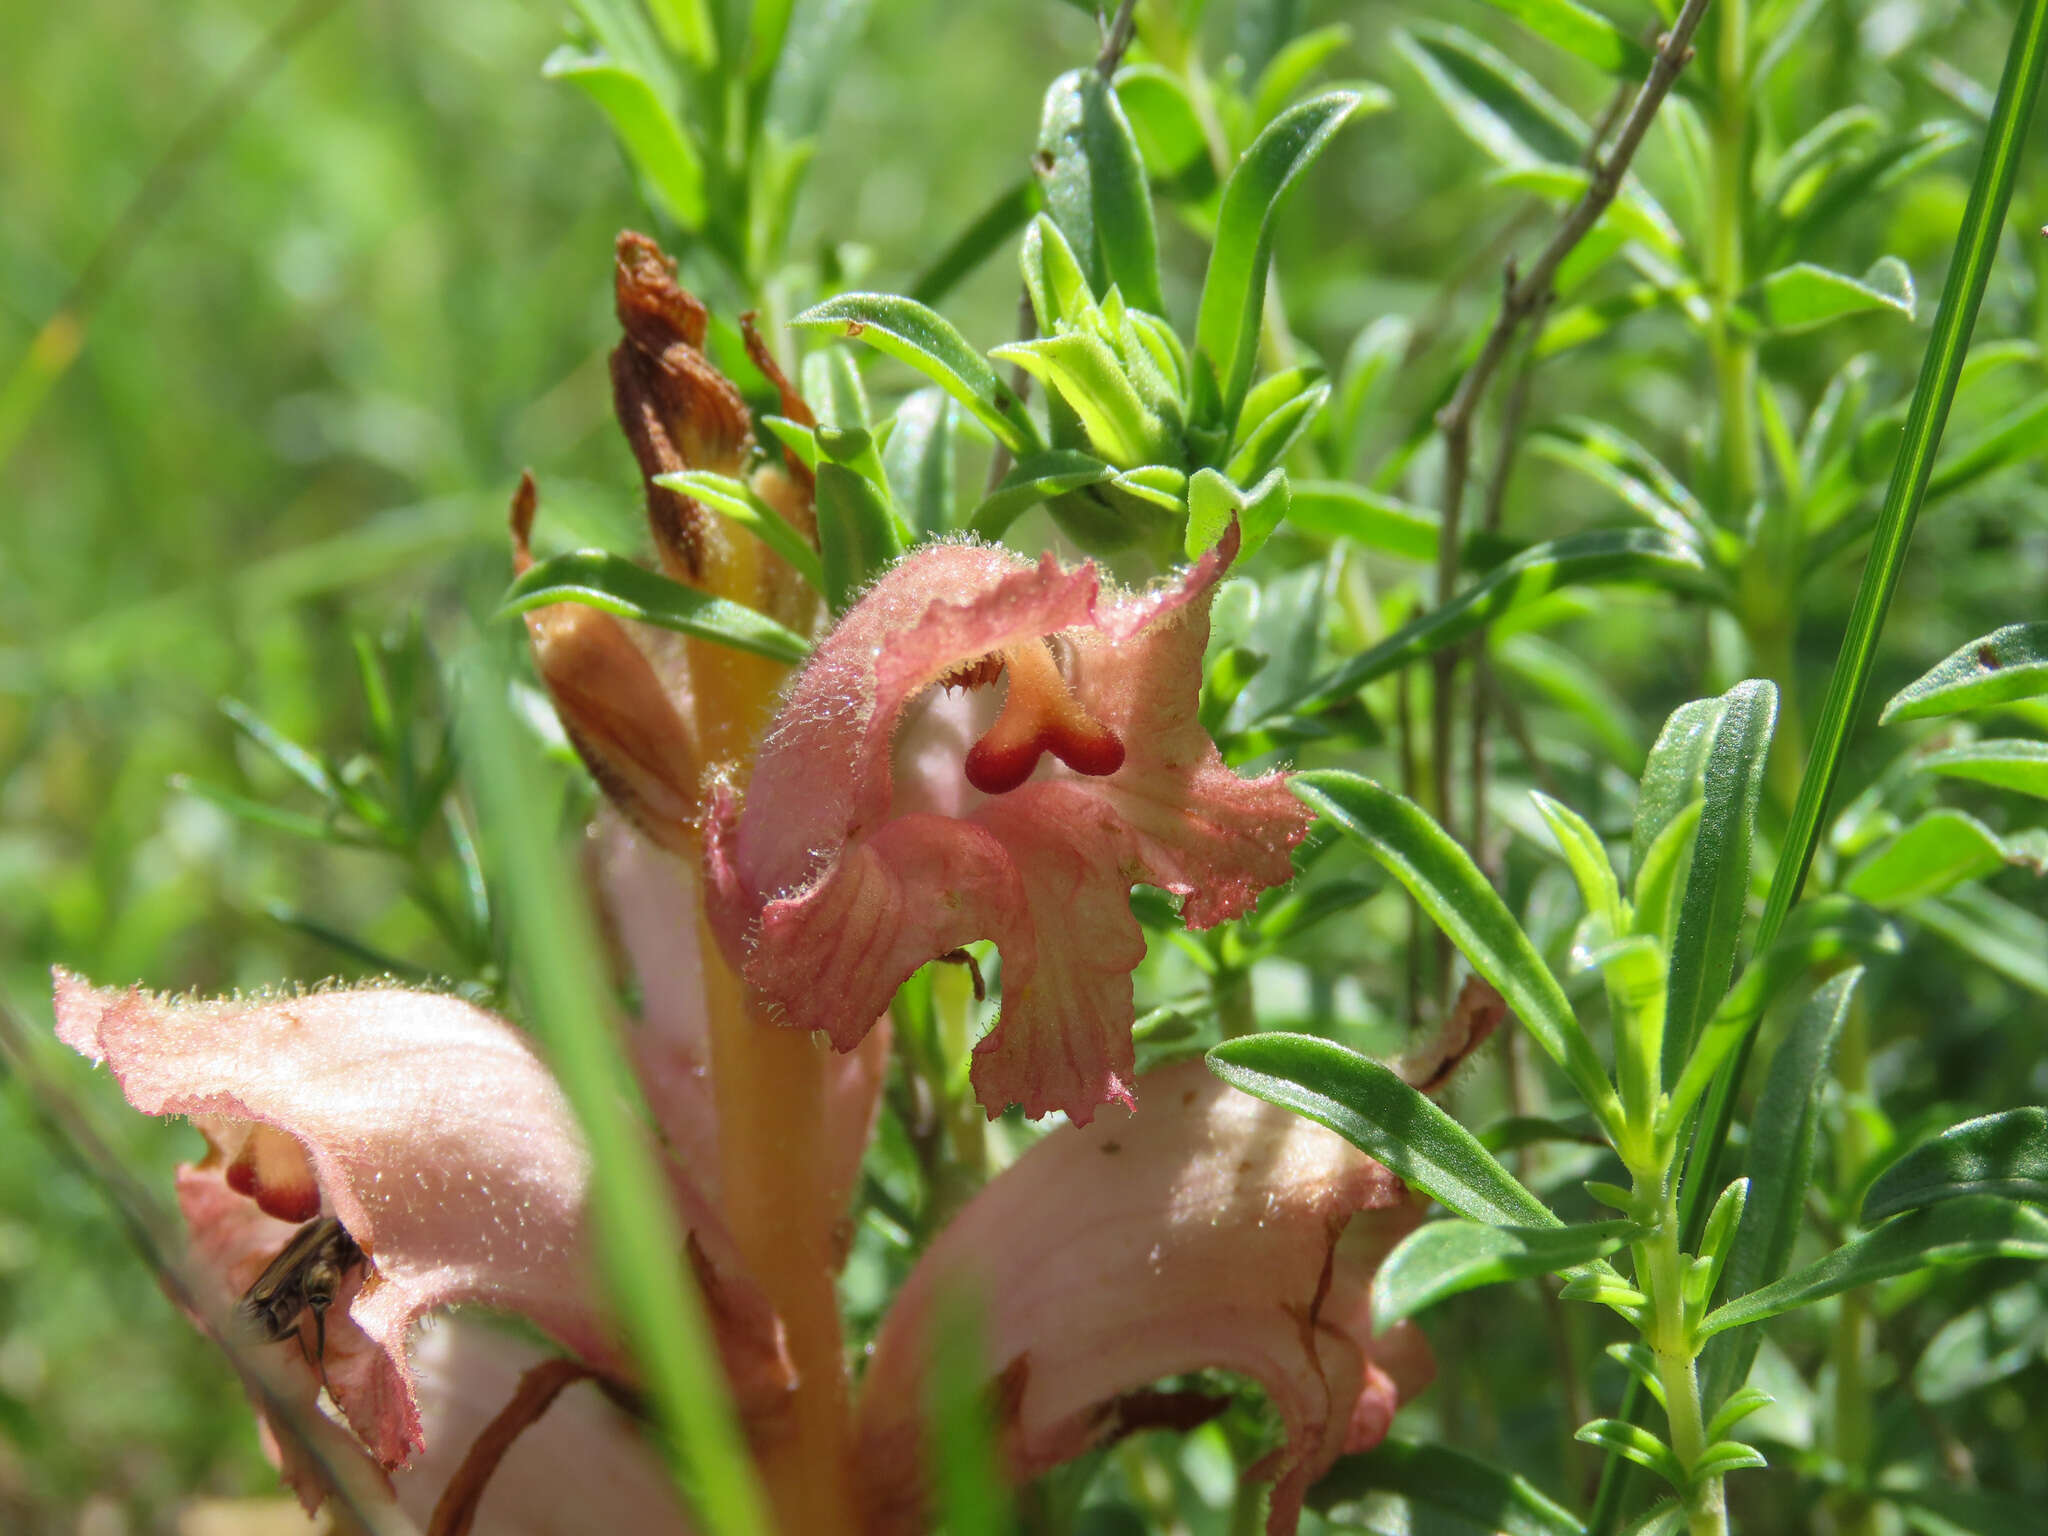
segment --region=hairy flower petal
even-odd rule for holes
[[[968,1290],[983,1321],[987,1370],[1003,1412],[1002,1440],[1012,1477],[1028,1479],[1118,1433],[1129,1422],[1119,1404],[1160,1378],[1209,1367],[1244,1375],[1262,1386],[1286,1426],[1286,1442],[1255,1472],[1275,1479],[1270,1531],[1292,1531],[1304,1491],[1338,1455],[1377,1443],[1399,1402],[1429,1380],[1428,1353],[1408,1324],[1373,1339],[1367,1297],[1372,1271],[1389,1246],[1419,1220],[1419,1208],[1396,1177],[1325,1129],[1227,1087],[1194,1061],[1147,1075],[1141,1113],[1108,1112],[1091,1126],[1056,1129],[973,1199],[913,1269],[878,1337],[857,1410],[857,1451],[876,1536],[924,1529],[922,1382],[935,1314],[956,1287]]]
[[[333,1378],[336,1398],[365,1442],[385,1465],[397,1465],[422,1443],[416,1399],[405,1355],[406,1334],[416,1319],[433,1308],[471,1301],[522,1313],[587,1360],[615,1361],[586,1284],[585,1217],[589,1159],[559,1089],[518,1031],[461,999],[386,988],[330,991],[260,1000],[177,1002],[140,990],[98,989],[61,970],[55,979],[58,1034],[78,1051],[110,1065],[132,1105],[146,1113],[203,1115],[283,1131],[300,1143],[328,1208],[369,1257],[373,1277],[348,1301],[347,1314],[382,1356],[370,1371]],[[231,1285],[254,1277],[224,1270]],[[278,1247],[290,1229],[277,1224]]]
[[[493,1473],[478,1507],[474,1530],[487,1536],[585,1536],[589,1532],[684,1533],[690,1529],[665,1466],[639,1427],[591,1382],[570,1386],[514,1441]],[[457,1321],[424,1331],[415,1350],[414,1363],[430,1446],[413,1467],[392,1475],[398,1503],[424,1530],[441,1494],[482,1431],[517,1391],[522,1374],[547,1358],[530,1345],[480,1325]]]
[[[1262,890],[1292,876],[1289,852],[1311,820],[1278,773],[1242,780],[1223,763],[1197,716],[1209,596],[1235,549],[1234,536],[1173,583],[1145,595],[1104,595],[1092,564],[1067,571],[1048,555],[1033,566],[998,548],[948,543],[919,550],[882,578],[821,645],[790,691],[762,751],[742,808],[730,790],[715,798],[707,822],[707,865],[721,937],[785,1021],[826,1031],[843,1051],[860,1040],[916,967],[973,939],[993,939],[1003,956],[1003,1019],[978,1049],[973,1082],[992,1115],[1013,1101],[1035,1116],[1055,1107],[1084,1122],[1100,1103],[1130,1101],[1132,971],[1145,950],[1126,898],[1133,882],[1180,893],[1188,920],[1201,927],[1242,913]]]

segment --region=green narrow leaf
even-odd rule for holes
[[[1424,22],[1393,33],[1394,46],[1416,70],[1462,132],[1501,165],[1573,164],[1580,158],[1588,132],[1585,125],[1523,69],[1469,32],[1450,26]]]
[[[1348,538],[1365,548],[1423,564],[1436,561],[1440,520],[1437,512],[1364,487],[1340,481],[1305,480],[1294,482],[1288,522],[1298,529],[1327,538]]]
[[[334,800],[337,795],[337,786],[323,763],[314,754],[276,730],[250,707],[238,700],[228,698],[220,701],[219,707],[240,733],[284,768],[304,786],[323,799]],[[388,703],[381,710],[377,707],[384,696],[381,687],[366,686],[365,693],[374,719],[384,722],[383,733],[385,740],[394,739],[396,726],[392,723]],[[365,674],[367,683],[376,674]]]
[[[1723,1477],[1729,1472],[1747,1468],[1765,1468],[1769,1463],[1759,1450],[1745,1443],[1725,1439],[1709,1445],[1694,1464],[1689,1485],[1696,1487],[1712,1479]]]
[[[1750,1415],[1772,1404],[1776,1399],[1759,1388],[1746,1386],[1730,1394],[1709,1421],[1706,1432],[1710,1440],[1723,1439],[1734,1426]]]
[[[1297,774],[1289,783],[1300,798],[1362,844],[1399,879],[1481,975],[1500,991],[1529,1033],[1564,1070],[1583,1100],[1613,1135],[1621,1122],[1616,1093],[1562,990],[1532,943],[1464,849],[1412,802],[1364,778],[1336,769]]]
[[[1523,1478],[1493,1464],[1438,1443],[1386,1439],[1369,1452],[1339,1459],[1312,1489],[1308,1501],[1323,1511],[1367,1495],[1396,1497],[1429,1515],[1461,1522],[1457,1529],[1493,1536],[1583,1536],[1582,1523]],[[1433,1530],[1437,1527],[1414,1519],[1401,1529]]]
[[[1115,468],[1090,454],[1061,448],[1020,458],[999,486],[976,509],[969,522],[970,530],[987,541],[999,540],[1011,523],[1031,506],[1075,490],[1102,483],[1115,476]]]
[[[1043,192],[1035,178],[1024,178],[1007,188],[925,267],[909,288],[909,296],[921,304],[935,305],[998,250],[1044,206]]]
[[[1919,760],[1918,766],[1929,772],[1976,781],[2040,798],[2048,798],[2048,742],[2026,739],[1980,741],[1941,751]]]
[[[998,346],[989,353],[996,360],[1014,363],[1057,393],[1079,419],[1092,448],[1103,458],[1124,469],[1158,461],[1170,445],[1167,424],[1141,397],[1110,346],[1090,330],[1069,330],[1057,335]]]
[[[1163,313],[1156,239],[1148,185],[1138,144],[1114,89],[1095,68],[1085,67],[1058,76],[1045,97],[1039,144],[1041,159],[1046,208],[1066,235],[1098,295],[1117,285],[1129,303],[1153,313]]]
[[[1620,936],[1627,926],[1619,884],[1603,842],[1582,816],[1539,790],[1530,796],[1570,869],[1589,914],[1601,920],[1610,936]]]
[[[843,612],[874,577],[900,557],[903,551],[902,529],[895,512],[875,482],[882,477],[868,433],[819,428],[818,441],[827,458],[816,469],[816,497],[821,564],[826,598],[834,612]]]
[[[1861,971],[1852,968],[1824,983],[1803,1007],[1774,1058],[1751,1122],[1748,1170],[1750,1192],[1725,1263],[1721,1295],[1732,1302],[1780,1279],[1789,1265],[1812,1179],[1815,1146],[1831,1054],[1848,1014]],[[1710,1414],[1747,1380],[1761,1335],[1748,1332],[1716,1340],[1707,1348],[1701,1367],[1701,1396]]]
[[[1273,215],[1282,194],[1322,152],[1333,135],[1360,109],[1363,100],[1357,92],[1337,91],[1313,97],[1282,114],[1251,145],[1225,184],[1215,240],[1202,291],[1197,320],[1193,411],[1196,419],[1228,436],[1233,430],[1253,372],[1265,294]]]
[[[1698,556],[1687,546],[1647,530],[1595,530],[1535,546],[1493,570],[1448,603],[1425,614],[1316,681],[1275,708],[1273,714],[1308,713],[1343,700],[1376,679],[1458,641],[1523,605],[1564,585],[1641,581],[1674,582],[1702,571]]]
[[[1243,432],[1241,444],[1233,449],[1225,473],[1240,484],[1253,483],[1280,464],[1293,445],[1308,431],[1328,400],[1332,389],[1327,382],[1319,382],[1289,398],[1262,417],[1254,427]]]
[[[1670,956],[1663,1080],[1674,1080],[1690,1053],[1701,1029],[1726,992],[1731,977],[1749,890],[1751,849],[1764,772],[1776,721],[1778,694],[1773,683],[1752,678],[1721,696],[1715,720],[1701,735],[1701,817],[1680,903]]]
[[[1993,1294],[1981,1304],[1948,1320],[1928,1343],[1913,1367],[1912,1380],[1917,1397],[1928,1403],[1948,1403],[2012,1375],[2034,1363],[2048,1347],[2048,1306],[2044,1301],[2041,1281],[2036,1277]]]
[[[683,494],[747,530],[787,561],[815,590],[824,591],[824,580],[818,552],[765,500],[753,492],[745,482],[711,472],[685,471],[655,477],[655,483]]]
[[[1352,28],[1342,23],[1334,23],[1301,33],[1285,42],[1267,63],[1249,93],[1249,130],[1254,133],[1266,127],[1286,106],[1293,96],[1321,66],[1352,40]]]
[[[1647,51],[1601,15],[1570,0],[1486,0],[1494,8],[1517,19],[1527,30],[1608,73],[1638,81],[1648,73],[1651,61]]]
[[[1954,808],[1940,808],[1921,817],[1850,874],[1843,887],[1850,894],[1885,910],[1942,894],[1960,884],[1992,873],[2004,867],[2007,859],[2005,844],[1980,821]]]
[[[1973,1195],[1991,1195],[2048,1204],[2048,1108],[2028,1106],[1959,1123],[1904,1154],[1877,1176],[1864,1197],[1861,1216],[1867,1224],[1899,1213]]]
[[[1647,1430],[1621,1419],[1594,1419],[1581,1427],[1573,1438],[1599,1447],[1649,1470],[1677,1489],[1685,1487],[1685,1477],[1677,1457],[1665,1443]]]
[[[591,99],[605,115],[650,196],[682,228],[693,232],[703,227],[707,211],[703,157],[648,78],[612,58],[587,55],[566,46],[553,53],[542,66],[544,76],[571,81]]]
[[[1459,1215],[1488,1224],[1540,1228],[1562,1228],[1560,1220],[1440,1107],[1385,1066],[1320,1037],[1268,1032],[1225,1040],[1206,1056],[1212,1071],[1233,1086],[1326,1126]]]
[[[519,614],[557,602],[576,601],[619,616],[666,628],[792,664],[805,660],[811,650],[808,641],[758,611],[671,581],[623,557],[599,550],[584,550],[538,562],[518,578],[509,588],[499,615]]]
[[[1149,174],[1163,195],[1184,203],[1198,202],[1216,189],[1217,177],[1199,115],[1181,79],[1156,64],[1142,63],[1123,67],[1116,75],[1117,96],[1130,122]]]
[[[359,839],[344,833],[329,820],[274,806],[181,774],[171,776],[168,782],[172,790],[197,796],[239,820],[290,836],[313,842],[343,845],[357,843]]]
[[[905,512],[913,534],[926,538],[952,530],[956,497],[954,403],[943,391],[931,387],[910,394],[896,410],[894,427],[881,454],[894,501]]]
[[[1911,320],[1916,304],[1910,273],[1894,259],[1886,259],[1860,280],[1804,261],[1768,274],[1743,300],[1763,325],[1779,335],[1809,330],[1855,314],[1889,310]]]
[[[792,327],[834,332],[863,342],[912,366],[960,401],[1004,444],[1020,457],[1040,449],[1037,431],[1016,396],[948,321],[922,304],[902,296],[851,292],[826,301],[793,318]]]
[[[1381,1332],[1447,1298],[1477,1288],[1539,1275],[1561,1273],[1616,1251],[1641,1231],[1626,1219],[1569,1227],[1528,1228],[1452,1220],[1428,1223],[1407,1235],[1382,1262],[1371,1287],[1374,1332]]]
[[[851,349],[829,345],[814,352],[803,360],[800,392],[816,414],[820,426],[841,430],[870,431],[873,423],[865,385]]]
[[[1981,886],[1965,886],[1941,896],[1914,903],[1909,915],[1988,967],[2040,996],[2048,997],[2048,921]]]
[[[1986,1194],[1973,1194],[1896,1217],[1801,1270],[1712,1311],[1700,1326],[1704,1337],[1763,1320],[1870,1282],[1927,1268],[1999,1257],[2048,1260],[2048,1218],[2027,1206]]]

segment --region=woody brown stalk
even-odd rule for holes
[[[1498,312],[1477,357],[1436,419],[1445,448],[1444,510],[1440,534],[1435,596],[1439,607],[1455,597],[1460,571],[1463,502],[1471,468],[1473,424],[1480,405],[1521,329],[1550,302],[1556,270],[1611,204],[1665,97],[1692,54],[1691,40],[1711,0],[1688,0],[1662,43],[1625,119],[1612,152],[1595,164],[1587,189],[1525,272],[1509,275]],[[1450,817],[1457,649],[1448,647],[1433,658],[1432,739],[1431,768],[1436,811],[1446,822]],[[1450,950],[1447,944],[1439,948],[1436,994],[1440,1005],[1448,1000]]]

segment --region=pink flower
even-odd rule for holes
[[[1287,1440],[1251,1473],[1276,1479],[1268,1530],[1292,1532],[1307,1488],[1341,1455],[1378,1444],[1399,1404],[1429,1382],[1434,1368],[1418,1330],[1405,1323],[1374,1339],[1367,1300],[1372,1275],[1383,1255],[1419,1221],[1421,1209],[1394,1175],[1326,1130],[1224,1085],[1195,1060],[1146,1075],[1144,1106],[1054,1130],[963,1209],[913,1268],[878,1336],[856,1410],[857,1462],[875,1536],[926,1530],[921,1456],[928,1431],[919,1412],[935,1307],[963,1287],[978,1307],[1008,1470],[1020,1482],[1133,1429],[1201,1421],[1203,1405],[1143,1391],[1160,1378],[1213,1367],[1257,1380],[1285,1423]]]
[[[794,683],[762,747],[743,807],[729,790],[715,801],[706,854],[722,930],[749,980],[791,1024],[825,1030],[842,1051],[856,1044],[917,967],[974,939],[993,939],[1003,958],[1003,1016],[976,1049],[972,1084],[991,1115],[1015,1101],[1032,1117],[1059,1108],[1083,1124],[1103,1102],[1133,1102],[1133,972],[1145,949],[1127,897],[1134,882],[1182,895],[1185,920],[1199,928],[1242,914],[1262,890],[1291,878],[1289,853],[1312,819],[1276,773],[1244,780],[1227,769],[1197,715],[1210,592],[1236,549],[1236,533],[1164,589],[1138,595],[1105,595],[1092,563],[1067,571],[1048,555],[1034,566],[1002,548],[942,543],[909,555],[844,616]]]
[[[170,1001],[138,990],[99,989],[59,972],[55,1000],[61,1037],[111,1066],[137,1109],[192,1115],[208,1138],[208,1157],[179,1171],[179,1196],[198,1260],[224,1310],[313,1212],[336,1216],[363,1251],[327,1316],[324,1380],[354,1440],[332,1437],[387,1470],[399,1506],[423,1519],[545,1353],[466,1319],[421,1332],[420,1319],[464,1303],[517,1313],[538,1324],[600,1383],[634,1384],[592,1291],[587,1242],[588,1159],[554,1082],[511,1026],[457,999],[390,988],[341,990],[245,1002]],[[1244,1374],[1265,1388],[1286,1426],[1286,1441],[1253,1473],[1276,1479],[1270,1530],[1292,1531],[1303,1491],[1339,1454],[1372,1446],[1431,1372],[1425,1346],[1407,1325],[1374,1339],[1366,1296],[1377,1261],[1420,1217],[1401,1182],[1330,1132],[1229,1088],[1192,1061],[1147,1076],[1145,1108],[1055,1130],[972,1200],[918,1262],[885,1322],[856,1401],[853,1431],[863,1527],[878,1536],[926,1529],[921,1378],[935,1301],[962,1286],[979,1291],[1009,1473],[1021,1481],[1132,1429],[1200,1420],[1208,1408],[1144,1391],[1158,1378],[1210,1367]],[[590,1385],[579,1385],[485,1471],[493,1531],[598,1529],[683,1530],[666,1476],[632,1423]],[[673,1184],[741,1415],[755,1436],[772,1435],[793,1389],[775,1320],[731,1257],[704,1175],[678,1163]],[[876,1050],[846,1059],[831,1099],[832,1184],[845,1198],[879,1085]],[[708,1110],[710,1079],[674,1069],[688,1049],[651,1014],[640,1032],[643,1083],[666,1126],[674,1086]],[[685,867],[626,836],[612,846],[610,890],[645,889]],[[309,1410],[322,1382],[296,1343],[268,1346],[270,1375]],[[310,1508],[326,1491],[318,1469],[287,1456],[284,1467]],[[643,985],[660,985],[664,970],[638,945]]]

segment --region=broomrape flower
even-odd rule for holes
[[[1139,1427],[1198,1423],[1215,1405],[1150,1389],[1161,1378],[1212,1367],[1249,1377],[1269,1394],[1286,1438],[1252,1473],[1273,1480],[1270,1530],[1292,1530],[1306,1489],[1337,1456],[1378,1442],[1399,1403],[1429,1379],[1427,1352],[1407,1325],[1374,1338],[1366,1295],[1378,1261],[1420,1214],[1399,1180],[1330,1132],[1224,1086],[1195,1061],[1136,1076],[1131,975],[1144,949],[1126,897],[1136,881],[1178,893],[1191,924],[1218,923],[1285,878],[1307,817],[1276,774],[1246,781],[1228,770],[1195,717],[1209,596],[1235,549],[1230,540],[1157,592],[1108,594],[1094,571],[957,542],[914,551],[846,613],[785,692],[705,645],[673,646],[594,610],[560,607],[529,616],[536,661],[570,736],[614,806],[592,833],[594,883],[642,1002],[627,1032],[733,1399],[785,1528],[892,1535],[929,1526],[922,1388],[936,1308],[956,1289],[978,1291],[1001,1455],[1020,1481]],[[59,971],[54,996],[59,1036],[112,1071],[137,1110],[190,1116],[208,1147],[176,1185],[196,1260],[225,1313],[310,1220],[331,1218],[348,1237],[330,1303],[281,1320],[287,1341],[264,1349],[272,1388],[303,1407],[331,1402],[334,1448],[373,1468],[399,1506],[445,1530],[681,1530],[687,1518],[632,1419],[636,1373],[595,1286],[588,1241],[591,1161],[559,1088],[516,1026],[456,997],[383,986],[208,1002],[100,987]],[[830,1278],[885,1072],[891,997],[917,966],[985,937],[1003,957],[1001,1022],[977,1048],[972,1083],[991,1114],[1011,1102],[1070,1118],[970,1199],[912,1268],[856,1385],[845,1380]],[[702,316],[645,240],[621,238],[618,408],[646,472],[744,462],[749,434],[737,393],[701,356]],[[649,507],[669,572],[801,621],[808,599],[792,576],[679,497]],[[282,1470],[311,1508],[328,1492],[324,1472],[281,1441]],[[553,1348],[492,1328],[470,1309],[523,1317]],[[519,559],[537,506],[529,481],[513,515]],[[803,499],[793,466],[777,493]]]

